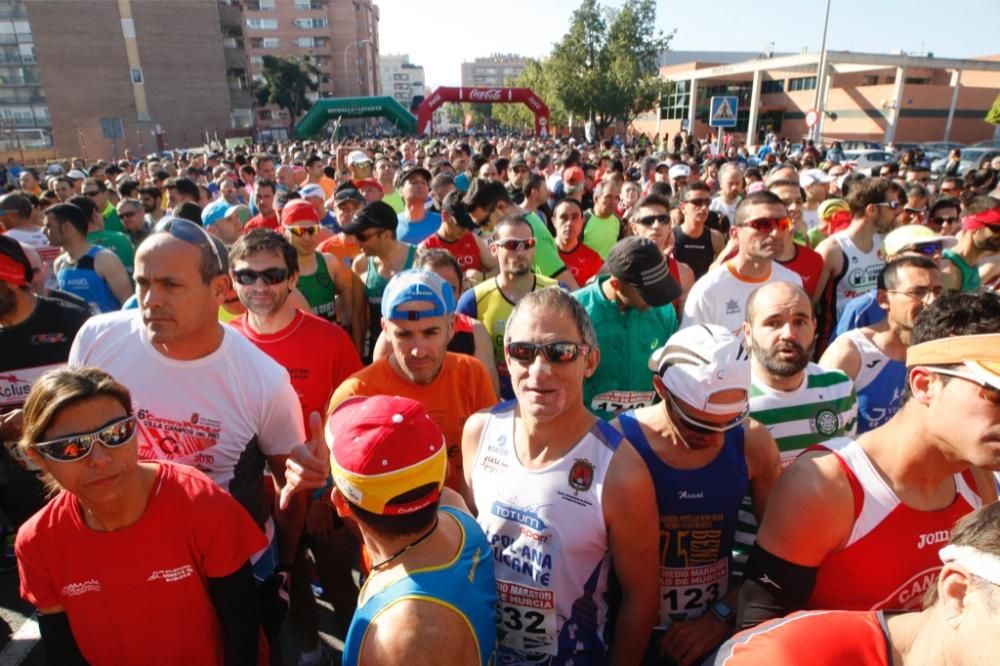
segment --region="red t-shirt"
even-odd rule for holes
[[[323,417],[332,394],[343,381],[362,368],[360,358],[349,335],[339,326],[316,316],[297,310],[295,317],[285,329],[273,334],[262,334],[254,332],[247,323],[247,312],[231,321],[231,325],[261,350],[289,372],[291,383],[299,398],[302,408],[308,436],[310,414],[315,411]]]
[[[444,239],[436,232],[420,243],[419,248],[444,249],[456,259],[463,270],[481,270],[481,259],[480,248],[474,235],[470,232],[466,232],[462,237],[454,241],[448,241]]]
[[[559,256],[570,271],[577,283],[581,287],[600,271],[604,264],[599,254],[581,241],[574,250],[566,252],[560,249]]]
[[[276,213],[271,216],[266,218],[259,214],[251,218],[244,226],[244,233],[256,228],[264,228],[278,231],[279,227],[279,221]]]
[[[223,642],[218,617],[207,590],[207,579],[229,576],[249,561],[250,556],[266,546],[266,538],[245,509],[201,472],[184,465],[157,461],[158,469],[145,511],[136,524],[111,532],[95,531],[82,520],[82,508],[76,496],[63,491],[19,529],[15,546],[22,598],[39,608],[64,607],[75,641],[90,664],[222,664]]]
[[[814,299],[820,276],[824,267],[823,257],[813,249],[796,243],[794,246],[796,250],[796,254],[790,261],[778,263],[801,276],[803,283],[803,287],[810,297]]]

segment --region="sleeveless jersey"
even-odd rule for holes
[[[853,329],[844,334],[859,352],[861,359],[858,374],[854,382],[858,397],[859,413],[858,430],[859,434],[869,431],[886,423],[901,407],[907,377],[905,363],[889,358],[859,329]]]
[[[953,249],[945,249],[942,253],[942,258],[948,260],[959,270],[961,277],[960,291],[964,292],[977,290],[981,285],[981,279],[977,267],[971,266],[958,254]]]
[[[711,231],[706,225],[702,234],[699,238],[692,238],[683,231],[681,225],[673,228],[675,240],[675,247],[672,253],[676,260],[687,264],[692,268],[696,280],[707,273],[715,257],[715,252],[712,244]]]
[[[439,513],[452,518],[458,523],[463,536],[459,552],[452,561],[440,566],[411,571],[407,576],[368,596],[368,582],[360,593],[361,601],[353,617],[344,646],[342,663],[346,666],[358,665],[363,643],[370,625],[383,612],[399,601],[408,600],[425,600],[450,608],[464,619],[476,642],[480,657],[480,664],[487,665],[494,662],[496,641],[496,587],[494,582],[492,558],[487,555],[489,547],[475,519],[461,511],[448,507],[441,507]]]
[[[105,280],[95,269],[95,257],[105,248],[94,246],[74,264],[64,264],[57,274],[60,289],[76,295],[87,301],[94,313],[101,313],[115,311],[120,309],[120,305]]]
[[[559,257],[572,274],[578,285],[582,287],[594,276],[599,273],[604,264],[603,260],[597,252],[579,241],[577,245],[573,250],[566,251],[558,250]]]
[[[653,479],[660,521],[660,613],[656,629],[667,629],[672,622],[697,618],[729,591],[731,576],[732,550],[740,504],[749,487],[749,475],[745,454],[745,432],[742,426],[726,432],[723,446],[713,461],[697,469],[676,469],[664,462],[649,444],[633,411],[618,415],[623,433],[644,460]]]
[[[444,249],[456,259],[463,271],[470,270],[480,271],[482,266],[480,248],[473,233],[467,231],[459,239],[452,241],[445,240],[436,232],[420,243],[421,248]]]
[[[365,345],[365,349],[362,359],[365,364],[370,364],[372,360],[372,351],[381,329],[381,304],[382,296],[389,280],[381,275],[376,268],[373,258],[368,258],[368,269],[365,276],[365,294],[368,301],[369,311],[369,330]],[[402,271],[412,267],[417,250],[416,246],[410,245]]]
[[[475,355],[475,340],[472,322],[471,318],[462,314],[456,313],[454,320],[453,332],[453,336],[447,347],[447,351],[473,356]]]
[[[835,319],[841,315],[847,302],[853,298],[876,288],[877,278],[885,262],[882,250],[882,238],[879,234],[874,235],[872,249],[866,253],[861,251],[848,236],[847,231],[842,231],[831,236],[843,252],[843,266],[841,271],[833,280],[833,292],[836,315]]]
[[[328,270],[323,254],[315,252],[317,267],[316,271],[309,275],[299,275],[296,285],[311,307],[312,313],[328,321],[336,323],[335,301],[336,291],[334,282]]]
[[[713,663],[719,666],[743,666],[807,664],[811,666],[888,666],[892,665],[889,632],[883,611],[868,612],[846,611],[801,611],[759,625],[738,634],[723,645],[717,652]]]
[[[494,407],[484,427],[472,471],[472,487],[481,525],[491,546],[496,568],[498,649],[501,663],[598,665],[606,662],[605,632],[608,610],[605,595],[610,562],[608,536],[603,513],[603,491],[607,469],[622,435],[601,420],[561,459],[542,469],[524,469],[515,450],[515,402],[507,402]]]
[[[946,508],[930,511],[915,510],[902,503],[855,440],[839,437],[815,448],[832,450],[850,484],[854,498],[855,523],[848,541],[843,548],[828,555],[818,569],[816,583],[806,607],[812,609],[863,610],[894,609],[919,609],[926,589],[935,584],[942,565],[938,555],[939,549],[948,543],[951,530],[957,520],[983,504],[970,474],[966,472],[954,476],[956,491],[954,500]]]

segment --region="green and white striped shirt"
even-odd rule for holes
[[[806,448],[836,437],[855,437],[858,414],[857,397],[852,380],[842,371],[825,369],[811,362],[805,369],[805,379],[797,390],[783,391],[771,388],[753,374],[750,395],[750,416],[766,427],[775,440],[781,456],[782,468],[787,467]],[[757,529],[751,498],[747,496],[743,501],[736,532],[736,544],[734,548],[734,573],[740,576],[748,553],[754,542]]]

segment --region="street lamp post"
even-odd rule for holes
[[[347,83],[349,76],[347,62],[347,57],[349,49],[352,45],[359,47],[363,44],[371,44],[370,39],[364,39],[350,42],[345,46],[343,60],[344,60],[345,82],[345,93],[346,91]],[[360,75],[359,77],[359,95],[360,93]]]
[[[816,95],[814,107],[818,114],[818,118],[816,124],[811,128],[810,133],[811,138],[818,144],[822,138],[821,134],[822,120],[825,111],[825,101],[824,88],[826,87],[827,65],[827,52],[826,47],[830,10],[831,0],[827,0],[826,10],[821,44],[820,59],[817,72],[816,89]]]

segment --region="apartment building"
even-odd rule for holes
[[[411,63],[408,55],[381,55],[379,59],[381,83],[381,96],[391,96],[405,108],[411,109],[413,98],[425,95],[425,72],[423,67]]]
[[[471,62],[463,62],[461,66],[461,79],[463,87],[504,87],[507,81],[518,76],[526,65],[526,58],[515,54],[494,54],[487,57],[477,58]]]

